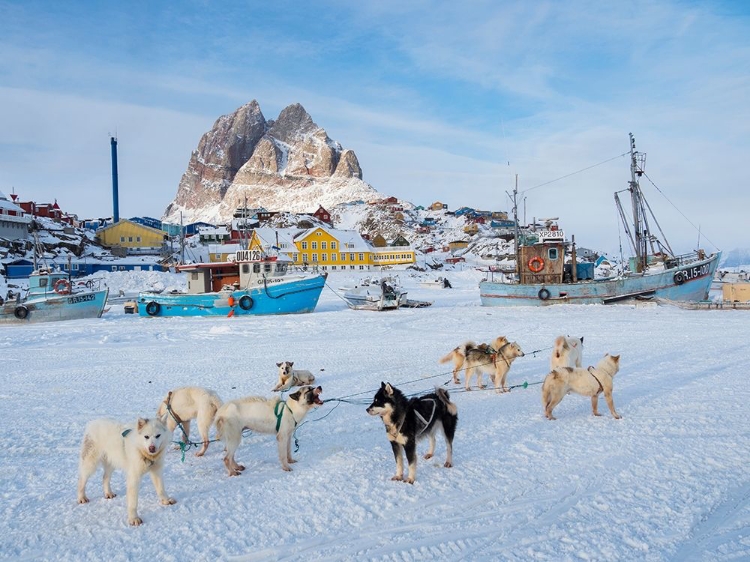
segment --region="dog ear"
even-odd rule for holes
[[[148,419],[138,418],[137,423],[137,429],[141,431],[142,427],[148,423]]]
[[[381,381],[381,389],[385,389],[386,387],[386,383]]]
[[[294,362],[288,362],[288,363],[291,368],[294,364]]]
[[[385,389],[388,395],[392,396],[394,392],[394,390],[390,383],[387,383],[385,387]]]
[[[611,357],[615,363],[619,363],[620,355],[611,355]]]
[[[276,363],[277,367],[281,367],[282,363]]]
[[[295,401],[299,401],[300,395],[300,391],[297,391],[292,394],[289,395],[289,398],[295,400]]]
[[[584,337],[581,337],[580,339],[581,345],[583,345],[584,339]]]

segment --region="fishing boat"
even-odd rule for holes
[[[152,292],[140,292],[137,299],[139,315],[153,317],[188,316],[233,316],[291,314],[312,312],[317,304],[326,280],[326,274],[293,272],[290,268],[292,261],[284,255],[273,255],[257,250],[239,250],[225,262],[200,263],[180,265],[175,268],[187,276],[187,292],[156,293]]]
[[[92,318],[99,318],[104,311],[109,291],[107,287],[101,288],[101,280],[94,279],[78,282],[73,281],[67,272],[45,269],[36,269],[29,275],[29,286],[26,292],[20,291],[7,294],[5,299],[0,298],[0,323],[11,323],[44,322]]]
[[[446,278],[442,277],[438,277],[427,281],[420,281],[418,285],[422,288],[438,288],[436,289],[452,288],[450,281]]]
[[[664,299],[677,302],[706,300],[721,255],[718,251],[709,255],[702,249],[678,256],[672,251],[641,190],[639,180],[644,173],[645,154],[636,151],[634,137],[630,134],[631,178],[627,189],[632,203],[633,220],[628,222],[617,192],[615,202],[634,253],[625,272],[605,278],[595,278],[592,264],[577,264],[574,241],[566,242],[563,230],[548,230],[537,232],[532,244],[519,243],[519,232],[516,226],[516,249],[515,272],[510,274],[488,270],[486,278],[479,283],[481,304],[487,306],[574,304],[594,304],[611,303],[633,299]],[[656,237],[651,230],[650,219],[660,231],[661,238]],[[514,202],[514,214],[518,207]]]

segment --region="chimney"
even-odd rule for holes
[[[117,154],[117,140],[115,137],[111,137],[111,150],[112,172],[112,183],[113,205],[113,224],[119,222],[119,207],[118,184]]]

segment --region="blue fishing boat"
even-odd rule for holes
[[[0,297],[0,323],[16,323],[43,322],[92,318],[99,318],[104,311],[109,291],[108,287],[100,288],[100,280],[92,279],[85,281],[76,282],[70,278],[69,274],[62,271],[53,271],[46,269],[39,269],[32,272],[29,278],[29,288],[25,293],[22,291],[6,294],[4,299]]]
[[[631,178],[627,189],[632,203],[633,220],[631,225],[626,218],[618,194],[615,192],[615,201],[634,254],[630,261],[628,270],[620,275],[596,280],[592,265],[577,263],[574,243],[566,241],[562,230],[547,230],[536,233],[533,244],[518,243],[520,236],[516,227],[516,256],[514,273],[489,270],[488,277],[479,284],[481,305],[488,306],[575,304],[602,304],[634,299],[650,299],[686,302],[706,300],[721,255],[718,251],[709,255],[702,249],[678,256],[673,252],[641,191],[639,180],[644,173],[645,154],[636,151],[634,137],[630,134]],[[654,235],[650,225],[649,214],[661,235],[661,239]]]
[[[311,312],[315,309],[326,280],[326,274],[295,273],[290,270],[291,260],[283,255],[270,255],[260,250],[240,250],[227,262],[189,264],[177,266],[177,270],[187,275],[188,287],[186,292],[159,293],[145,292],[139,293],[137,302],[139,315],[156,317],[167,316],[232,316],[290,314]]]

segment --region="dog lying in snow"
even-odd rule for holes
[[[494,382],[496,392],[508,392],[506,384],[507,375],[512,363],[516,358],[525,356],[517,342],[506,342],[497,349],[467,349],[465,363],[466,368],[465,377],[465,390],[470,390],[472,376],[477,372],[477,388],[485,388],[483,381],[483,374],[489,374]]]
[[[138,418],[134,427],[125,426],[113,420],[103,419],[94,420],[87,425],[81,446],[77,495],[79,504],[90,502],[84,491],[87,483],[100,464],[104,467],[103,482],[105,498],[110,499],[116,497],[109,486],[113,469],[122,469],[126,475],[126,491],[128,524],[135,526],[141,525],[142,521],[137,512],[139,489],[143,476],[148,473],[152,480],[158,496],[163,505],[170,505],[177,502],[166,494],[162,476],[164,455],[172,434],[161,421]]]
[[[222,440],[226,448],[224,463],[230,476],[239,475],[246,467],[237,463],[234,456],[241,441],[243,428],[260,433],[276,434],[278,445],[278,454],[283,470],[291,471],[290,463],[296,462],[291,455],[291,437],[296,427],[312,408],[323,403],[318,397],[322,392],[322,387],[303,386],[283,400],[277,398],[247,397],[227,402],[218,410],[215,419],[218,437]]]
[[[559,367],[569,367],[580,368],[581,366],[583,345],[583,337],[578,338],[567,336],[558,336],[555,341],[550,362],[550,369],[553,370]]]
[[[285,361],[277,364],[279,368],[279,379],[272,391],[280,391],[287,390],[294,386],[310,385],[314,383],[315,377],[310,371],[293,369],[294,362]]]
[[[367,411],[370,415],[382,417],[388,438],[391,444],[396,463],[396,473],[391,480],[403,480],[403,461],[402,450],[405,450],[408,466],[408,475],[405,481],[411,484],[415,482],[417,465],[416,446],[417,441],[425,437],[429,437],[429,449],[424,458],[428,459],[433,456],[435,448],[435,433],[438,429],[442,431],[446,442],[447,454],[444,467],[452,467],[452,446],[458,418],[456,405],[451,402],[447,391],[438,387],[435,392],[419,397],[407,399],[402,392],[388,383],[383,382]]]
[[[460,384],[458,373],[463,369],[468,350],[474,349],[478,349],[482,351],[486,351],[497,350],[509,341],[505,336],[498,336],[489,344],[484,343],[477,345],[473,341],[468,341],[461,345],[455,348],[445,356],[440,359],[440,364],[453,361],[454,365],[453,372],[453,383]]]
[[[587,369],[568,367],[562,367],[552,370],[545,378],[542,388],[542,402],[546,417],[551,420],[557,419],[551,414],[553,410],[569,392],[591,397],[593,415],[598,417],[598,395],[602,392],[612,415],[615,419],[621,419],[620,415],[616,412],[613,400],[613,378],[619,369],[619,355],[606,354],[595,367],[591,366]]]
[[[199,433],[202,439],[202,447],[195,456],[204,456],[209,444],[209,431],[216,413],[223,403],[215,392],[209,389],[198,387],[181,387],[169,392],[157,409],[157,417],[166,424],[170,432],[174,432],[179,422],[184,430],[184,436],[181,430],[176,437],[189,441],[190,431],[190,421],[196,419]]]

